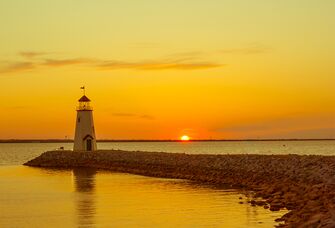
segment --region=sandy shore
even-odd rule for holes
[[[162,177],[186,179],[206,183],[228,185],[235,188],[250,190],[255,193],[254,200],[249,202],[253,205],[262,206],[273,211],[285,208],[291,211],[276,221],[283,221],[285,227],[335,227],[335,156],[309,156],[287,155],[194,155],[170,153],[136,152],[118,151],[111,151],[84,152],[62,151],[53,151],[47,152],[24,164],[29,166],[70,168],[75,167],[91,167],[156,177]]]

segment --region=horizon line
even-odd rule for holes
[[[212,142],[219,141],[273,141],[330,141],[335,140],[335,138],[276,138],[271,138],[257,139],[252,138],[248,139],[190,139],[189,142],[209,142],[214,141]],[[60,143],[64,142],[65,143],[69,143],[75,141],[72,139],[0,139],[0,143]],[[179,139],[98,139],[97,142],[186,142]]]

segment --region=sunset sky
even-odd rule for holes
[[[0,139],[73,138],[77,101],[82,94],[79,88],[84,85],[94,108],[95,129],[98,139],[176,139],[183,135],[189,135],[192,139],[299,138],[335,138],[335,0],[327,0],[139,0],[0,0],[0,97],[1,101],[0,124]]]

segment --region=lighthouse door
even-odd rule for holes
[[[92,140],[91,139],[87,139],[86,141],[86,145],[87,151],[92,151]]]

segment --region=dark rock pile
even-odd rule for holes
[[[136,152],[118,151],[111,151],[82,152],[64,151],[53,151],[47,152],[24,164],[29,166],[70,168],[77,167],[90,167],[149,176],[186,179],[206,183],[228,185],[235,188],[254,191],[254,200],[249,201],[253,205],[257,205],[274,211],[286,208],[290,211],[276,221],[282,221],[284,227],[335,227],[335,156],[266,155],[195,155],[172,153]]]

